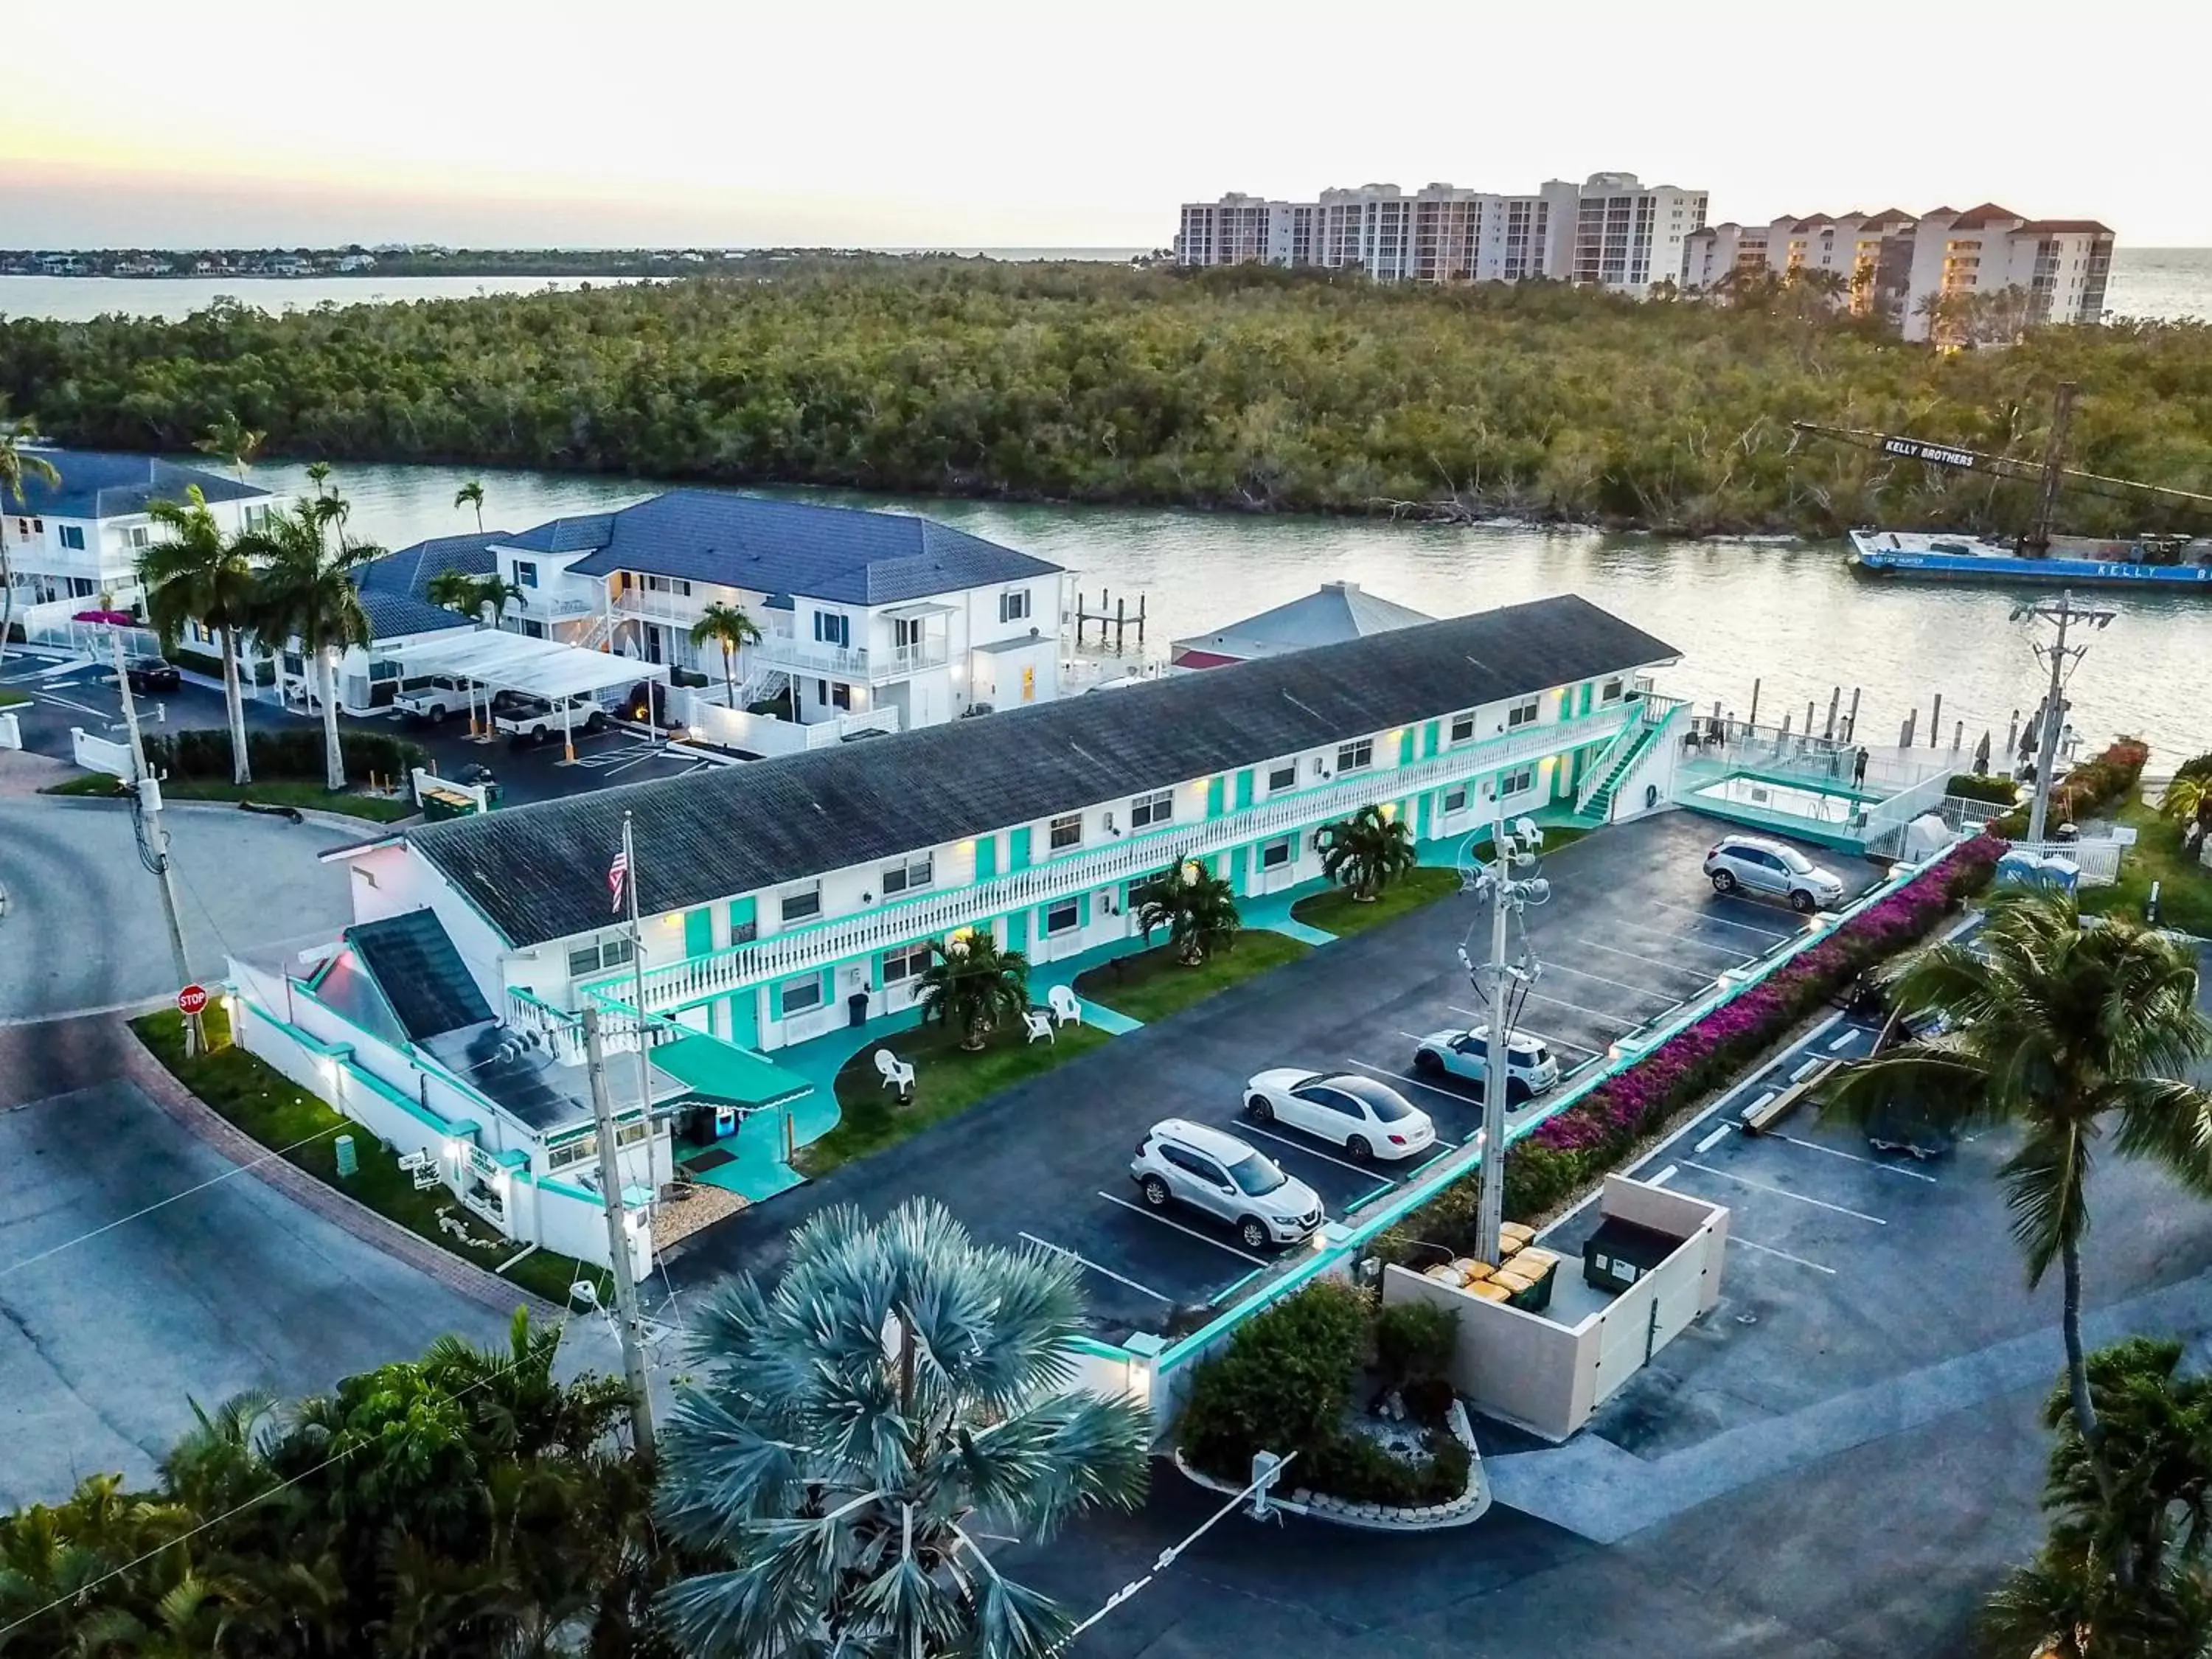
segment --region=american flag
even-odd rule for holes
[[[629,875],[629,853],[626,848],[617,853],[607,872],[607,882],[611,897],[611,910],[618,914],[623,906],[625,884]]]

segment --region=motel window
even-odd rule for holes
[[[1526,793],[1535,786],[1535,768],[1530,764],[1504,774],[1499,780],[1499,793],[1501,796],[1510,796]]]
[[[1449,729],[1449,741],[1455,744],[1468,741],[1474,738],[1475,727],[1475,714],[1471,711],[1454,715]]]
[[[1172,791],[1162,791],[1149,796],[1138,798],[1131,805],[1131,823],[1133,828],[1142,828],[1171,822],[1174,818]]]
[[[543,639],[546,637],[545,625],[541,622],[521,618],[516,624],[523,636],[537,639]]]
[[[1293,838],[1285,837],[1261,846],[1260,855],[1260,866],[1263,871],[1278,869],[1286,866],[1291,861],[1293,851]]]
[[[568,971],[571,977],[577,977],[598,972],[599,966],[599,952],[597,945],[570,951],[568,958]]]
[[[537,588],[539,584],[538,571],[536,562],[519,560],[514,562],[514,579],[517,586],[526,588]]]
[[[817,611],[813,615],[814,638],[817,641],[841,647],[849,647],[849,619],[842,614]]]
[[[1006,591],[1000,597],[1000,620],[1002,623],[1027,619],[1031,614],[1031,595],[1028,589]]]
[[[779,913],[781,919],[786,924],[817,916],[822,913],[822,895],[819,882],[803,888],[787,890],[778,895]]]
[[[371,682],[386,681],[397,681],[401,676],[401,665],[395,660],[372,660],[368,665],[368,678]]]
[[[1292,789],[1297,785],[1297,763],[1294,762],[1272,769],[1268,774],[1267,787],[1271,793]]]
[[[1077,900],[1068,899],[1051,906],[1045,911],[1044,931],[1048,936],[1065,933],[1076,928],[1079,921],[1079,907]]]
[[[831,707],[849,711],[852,705],[852,688],[848,684],[842,682],[831,683],[830,702]]]
[[[1625,681],[1617,677],[1604,682],[1601,692],[1601,702],[1609,703],[1620,700],[1625,691]]]
[[[1468,804],[1468,789],[1463,785],[1447,792],[1443,798],[1443,811],[1448,814],[1465,811]]]
[[[1340,745],[1337,752],[1337,769],[1340,772],[1351,772],[1364,769],[1370,766],[1373,759],[1373,744],[1371,739],[1363,739]]]
[[[58,528],[59,544],[65,550],[82,551],[85,548],[85,538],[82,527],[76,526],[63,526]]]
[[[647,575],[643,580],[643,586],[647,591],[688,597],[691,594],[691,583],[687,580],[659,575]]]
[[[933,881],[933,854],[926,854],[902,864],[885,867],[881,872],[882,888],[886,896],[929,886]]]
[[[594,1136],[583,1135],[548,1149],[546,1161],[549,1170],[558,1170],[592,1160],[596,1155],[596,1144]]]
[[[1076,813],[1051,820],[1048,828],[1048,843],[1050,849],[1056,851],[1079,847],[1083,842],[1083,826],[1081,816]]]
[[[133,550],[146,549],[150,544],[150,531],[145,526],[130,526],[124,531],[124,538],[127,546]]]
[[[1539,717],[1539,699],[1532,696],[1511,707],[1508,711],[1507,724],[1509,729],[1535,723]]]
[[[883,981],[887,986],[901,983],[918,977],[927,969],[932,959],[932,952],[927,942],[919,942],[903,949],[887,952],[883,958]]]
[[[570,951],[568,960],[569,974],[573,977],[624,966],[631,961],[630,941],[625,934]]]
[[[782,1016],[787,1018],[820,1006],[823,1000],[823,987],[821,975],[817,974],[786,981],[780,987],[780,1006]]]

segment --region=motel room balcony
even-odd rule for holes
[[[943,665],[948,659],[944,638],[927,639],[913,645],[875,649],[841,647],[772,631],[762,641],[745,648],[748,665],[870,684],[879,684],[898,679],[924,669]]]

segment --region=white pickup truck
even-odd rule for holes
[[[392,708],[400,714],[435,724],[464,714],[471,705],[471,693],[465,682],[447,675],[434,675],[405,679],[393,701]],[[481,702],[480,694],[473,700]]]
[[[520,692],[504,691],[494,696],[490,709],[494,728],[510,735],[517,744],[541,744],[560,739],[567,730],[579,735],[605,730],[611,718],[605,709],[586,695],[554,701]]]

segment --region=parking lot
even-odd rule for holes
[[[674,1270],[678,1285],[774,1261],[784,1233],[813,1206],[842,1200],[878,1212],[916,1193],[939,1197],[981,1237],[1054,1249],[1082,1262],[1096,1322],[1108,1334],[1164,1328],[1176,1310],[1218,1304],[1274,1263],[1275,1252],[1246,1249],[1226,1224],[1188,1210],[1148,1211],[1127,1170],[1151,1124],[1176,1116],[1237,1134],[1315,1190],[1332,1220],[1352,1220],[1417,1174],[1428,1158],[1450,1156],[1480,1128],[1478,1093],[1414,1075],[1413,1050],[1427,1033],[1486,1023],[1489,1013],[1455,954],[1463,944],[1479,961],[1489,934],[1474,900],[1446,900],[1386,926],[1332,944],[1159,1025],[1140,1030],[915,1137],[895,1155],[852,1164],[690,1243]],[[1564,848],[1544,862],[1553,896],[1526,915],[1528,942],[1542,967],[1520,1011],[1516,1029],[1541,1036],[1558,1054],[1565,1088],[1618,1041],[1797,935],[1804,924],[1785,908],[1713,895],[1698,866],[1715,831],[1711,822],[1678,811],[1613,830]],[[1271,1066],[1365,1075],[1395,1088],[1434,1120],[1439,1142],[1423,1159],[1365,1164],[1287,1126],[1253,1124],[1243,1112],[1247,1079]],[[1875,867],[1827,860],[1857,892],[1879,878]],[[1520,1108],[1517,1117],[1546,1109],[1545,1098]]]
[[[387,715],[368,720],[341,719],[342,728],[401,736],[424,745],[438,771],[449,776],[469,764],[488,765],[500,781],[505,804],[514,805],[567,796],[607,786],[685,775],[718,763],[680,753],[621,728],[576,738],[574,765],[565,764],[561,743],[515,747],[503,736],[487,743],[470,739],[465,720],[429,726]],[[64,674],[50,675],[53,662],[9,653],[0,684],[30,696],[32,702],[15,707],[26,750],[68,761],[72,757],[71,727],[120,741],[121,708],[110,670],[88,663]],[[174,692],[138,700],[141,722],[148,732],[222,728],[226,718],[222,693],[189,682]],[[251,729],[307,729],[310,721],[271,702],[247,702],[246,723]]]

